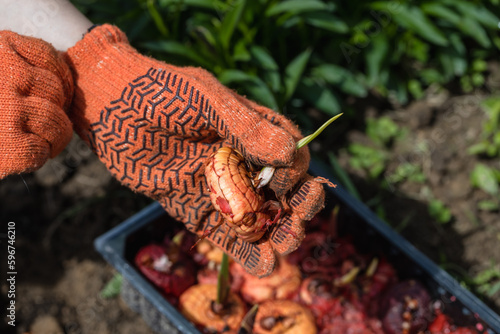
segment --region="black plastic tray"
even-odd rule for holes
[[[363,251],[371,252],[375,249],[382,252],[393,263],[401,278],[416,278],[426,285],[434,299],[440,300],[456,322],[460,325],[481,324],[483,329],[482,333],[500,334],[500,317],[468,290],[464,289],[459,283],[376,216],[370,209],[354,198],[340,186],[328,193],[328,205],[338,203],[341,207],[339,218],[341,233],[355,235],[355,244]],[[139,312],[152,329],[159,333],[201,333],[178,312],[134,267],[132,260],[138,248],[148,243],[151,236],[163,237],[173,222],[166,222],[169,218],[158,203],[154,203],[95,240],[95,247],[109,263],[115,267],[123,276],[122,297],[133,310]],[[310,172],[315,175],[319,175],[334,179],[317,165],[312,164]]]

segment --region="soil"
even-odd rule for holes
[[[123,187],[109,175],[105,168],[79,138],[75,137],[65,151],[34,173],[21,176],[12,176],[0,182],[0,220],[3,227],[1,233],[6,233],[7,222],[16,222],[16,328],[9,327],[4,316],[0,324],[0,333],[80,333],[84,334],[131,333],[153,333],[141,318],[127,307],[119,297],[103,299],[99,293],[116,272],[93,249],[93,240],[147,205],[150,200]],[[420,166],[425,177],[424,183],[408,181],[390,183],[383,191],[363,173],[350,167],[345,148],[354,141],[372,147],[372,142],[364,133],[364,124],[339,125],[335,134],[311,146],[312,151],[318,153],[332,147],[340,163],[347,171],[366,202],[378,202],[384,208],[386,219],[420,250],[455,275],[466,273],[472,276],[494,264],[500,264],[500,222],[498,212],[478,211],[477,202],[487,197],[482,191],[472,188],[469,178],[474,166],[478,161],[499,169],[499,162],[467,154],[467,148],[478,140],[485,115],[478,106],[485,93],[466,95],[430,92],[426,98],[404,107],[388,106],[375,97],[367,101],[351,101],[360,118],[388,115],[398,125],[407,129],[407,136],[388,147],[389,161],[385,175],[390,175],[404,160]],[[427,204],[431,198],[440,199],[452,212],[453,220],[445,225],[437,222],[428,215]],[[5,255],[6,243],[5,235],[0,235],[2,254],[0,269],[3,274],[7,272]],[[500,308],[500,292],[485,300],[498,314]],[[8,288],[5,280],[1,279],[1,306],[5,311]]]

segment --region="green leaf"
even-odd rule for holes
[[[315,27],[319,28],[335,33],[342,33],[340,34],[346,33],[350,30],[347,24],[337,17],[327,12],[314,12],[312,13],[308,13],[304,15],[305,22]]]
[[[230,290],[229,273],[229,259],[227,254],[223,252],[223,254],[217,281],[217,290],[216,303],[217,303],[223,306],[226,305],[227,299],[229,295]]]
[[[408,93],[407,88],[404,81],[400,78],[396,78],[392,76],[389,81],[387,85],[389,89],[389,98],[395,99],[397,101],[402,104],[406,104],[408,100]]]
[[[479,87],[483,85],[485,81],[484,76],[480,73],[473,73],[471,77],[473,85],[476,87]]]
[[[456,52],[460,55],[463,56],[466,54],[466,48],[461,39],[459,34],[457,33],[451,33],[449,37],[451,44]]]
[[[251,46],[250,51],[253,60],[260,68],[264,70],[261,76],[263,80],[267,83],[273,92],[279,92],[281,87],[281,79],[279,71],[279,67],[268,51],[264,47],[253,45],[255,46]]]
[[[488,200],[482,200],[478,202],[478,207],[480,210],[487,211],[494,211],[499,210],[500,206],[499,202],[498,201]]]
[[[458,26],[461,31],[475,39],[479,44],[485,48],[489,48],[491,46],[491,42],[486,32],[482,26],[474,19],[468,16],[463,17]]]
[[[427,63],[430,56],[430,52],[429,50],[431,46],[427,41],[422,40],[417,36],[409,34],[405,34],[404,39],[406,45],[406,49],[404,53],[406,53],[408,57],[411,57],[424,64]],[[390,57],[396,59],[396,58]]]
[[[141,46],[150,50],[164,52],[170,54],[181,56],[205,68],[211,68],[213,64],[209,62],[203,58],[196,52],[192,49],[176,41],[150,41],[148,42],[141,43]]]
[[[170,5],[177,5],[181,4],[190,7],[199,7],[207,9],[212,9],[216,8],[227,7],[227,4],[224,3],[220,1],[208,0],[171,0],[169,1],[165,1]]]
[[[467,152],[470,154],[481,154],[486,152],[489,146],[489,142],[487,141],[483,141],[479,143],[471,146],[471,147],[468,148]]]
[[[473,71],[479,72],[483,72],[487,70],[487,66],[488,66],[487,62],[481,59],[475,59],[472,64],[472,67]]]
[[[451,79],[454,75],[455,74],[453,64],[453,58],[452,56],[449,52],[445,51],[441,53],[440,53],[438,57],[440,61],[443,70],[442,71],[442,77],[443,75],[445,81],[451,80]]]
[[[399,126],[395,123],[387,116],[383,116],[375,119],[371,118],[366,119],[366,133],[374,142],[378,144],[385,145],[389,143],[393,138],[397,137],[400,132]]]
[[[361,200],[361,196],[360,195],[349,176],[345,171],[340,165],[332,152],[328,152],[328,154],[329,160],[333,170],[336,177],[339,181],[353,196],[359,200]]]
[[[496,293],[500,291],[500,281],[494,284],[488,289],[487,294],[489,297],[493,297]]]
[[[140,36],[144,36],[143,32],[146,26],[150,24],[151,20],[151,16],[150,14],[146,12],[142,12],[137,18],[134,22],[133,26],[129,27],[126,31],[126,34],[128,39],[130,43],[134,44],[136,40],[142,40]]]
[[[167,36],[168,34],[168,30],[163,20],[162,16],[158,11],[155,5],[155,1],[153,0],[148,0],[146,4],[149,12],[158,29],[163,36]]]
[[[285,70],[284,82],[285,90],[285,100],[287,100],[293,95],[300,80],[304,72],[312,52],[310,48],[301,53],[289,63]]]
[[[440,84],[444,83],[443,77],[439,71],[437,69],[433,68],[429,68],[421,71],[419,72],[420,76],[424,82],[428,85],[435,83],[440,83]]]
[[[456,25],[461,21],[461,16],[449,8],[440,3],[424,3],[421,7],[424,13],[429,14],[434,16],[445,20],[454,25]]]
[[[453,57],[452,61],[455,75],[459,77],[465,74],[465,73],[467,69],[467,61],[465,58],[457,57]]]
[[[500,270],[494,267],[492,262],[492,266],[488,268],[483,270],[476,274],[476,275],[473,279],[473,284],[478,285],[482,285],[487,283],[494,279],[499,278],[500,278]]]
[[[106,299],[113,298],[119,295],[121,288],[123,280],[122,274],[116,273],[113,277],[105,286],[101,291],[100,294],[103,299]]]
[[[235,0],[231,9],[225,15],[219,30],[219,36],[222,46],[224,50],[228,50],[230,43],[232,37],[235,29],[240,20],[242,14],[246,4],[246,0]]]
[[[316,108],[330,115],[337,115],[341,110],[341,109],[338,97],[331,90],[324,86],[320,85],[312,80],[308,78],[301,82],[298,91],[299,94]]]
[[[497,195],[499,192],[499,185],[497,180],[495,174],[491,168],[483,164],[478,163],[475,167],[471,174],[471,183],[472,185],[481,189],[487,193],[491,195]]]
[[[334,64],[323,63],[323,64],[317,66],[312,69],[311,72],[314,77],[320,78],[324,80],[330,84],[338,84],[342,82],[347,75],[349,75],[349,71],[342,67]]]
[[[349,72],[350,75],[346,77],[345,81],[344,81],[340,84],[340,88],[344,93],[358,97],[365,97],[368,95],[368,91],[364,85],[362,84]]]
[[[374,179],[382,174],[386,167],[386,163],[388,158],[386,153],[382,150],[370,147],[365,146],[357,143],[353,143],[348,146],[348,150],[351,155],[349,160],[350,164],[353,168],[363,170],[367,172],[370,178]]]
[[[204,27],[205,22],[200,22],[194,27],[193,32],[193,34],[195,39],[200,42],[200,46],[196,49],[201,49],[200,52],[204,48],[208,49],[210,52],[214,52],[212,51],[217,48],[218,44],[215,34],[205,26]]]
[[[416,7],[410,7],[407,5],[399,4],[398,11],[397,15],[394,15],[394,20],[400,25],[406,28],[419,35],[430,42],[440,46],[448,46],[448,40],[443,34],[425,15],[420,8]]]
[[[251,55],[249,51],[248,51],[246,47],[246,43],[243,39],[239,39],[236,43],[234,48],[233,59],[237,61],[243,61],[245,62],[250,60],[251,59]]]
[[[487,111],[493,110],[497,112],[500,111],[500,96],[494,96],[483,101],[482,104]]]
[[[389,49],[389,45],[386,36],[382,34],[380,34],[374,38],[373,38],[371,47],[367,50],[366,54],[367,76],[368,86],[372,87],[379,83],[380,83],[380,76],[384,61],[386,60]]]
[[[253,81],[259,78],[257,78],[257,77],[244,72],[239,70],[234,70],[228,69],[230,70],[226,70],[222,71],[218,77],[218,78],[221,83],[225,85],[229,85],[233,83],[240,83],[246,81]]]
[[[493,29],[498,30],[499,18],[491,12],[484,6],[479,6],[475,4],[464,1],[453,1],[453,3],[460,12],[465,16],[471,17],[473,19],[479,22],[486,27]]]
[[[276,2],[268,9],[265,14],[267,16],[272,16],[283,13],[290,13],[295,14],[313,11],[333,10],[333,7],[327,5],[325,2],[317,0],[288,0]]]
[[[273,71],[277,71],[279,68],[276,62],[272,57],[267,50],[260,46],[254,45],[250,47],[250,52],[253,57],[253,58],[260,67],[264,69]]]
[[[299,149],[307,145],[326,129],[329,125],[341,116],[342,116],[342,112],[340,114],[333,116],[322,125],[313,133],[309,135],[304,137],[298,141],[296,145],[297,149]]]
[[[438,200],[435,199],[430,201],[428,208],[428,213],[429,211],[430,216],[437,220],[438,222],[443,224],[448,223],[451,219],[452,217],[451,212],[444,204],[444,203]]]
[[[416,182],[421,183],[425,182],[425,176],[418,165],[412,164],[408,162],[403,163],[399,164],[393,174],[389,175],[386,179],[391,183],[398,183],[407,180],[412,182]]]
[[[239,70],[225,70],[220,73],[218,78],[221,83],[225,85],[238,84],[238,86],[247,91],[251,95],[252,99],[258,101],[262,103],[266,106],[274,110],[278,110],[278,105],[274,96],[269,88],[261,79],[254,75],[251,75]]]
[[[364,85],[357,80],[351,72],[342,67],[332,64],[326,64],[326,63],[315,67],[311,70],[311,74],[316,78],[322,79],[329,84],[338,85],[342,91],[348,94],[353,95],[359,97],[365,97],[368,92]]]
[[[408,82],[408,90],[412,95],[415,99],[421,99],[424,95],[424,93],[421,85],[419,81],[415,79],[410,79]]]

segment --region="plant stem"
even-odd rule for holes
[[[243,319],[241,323],[240,328],[238,332],[238,334],[251,334],[252,332],[253,327],[255,318],[259,305],[255,304],[248,312]]]
[[[224,252],[222,259],[217,282],[217,293],[216,304],[222,307],[225,305],[229,292],[230,287],[229,282],[228,255]]]
[[[299,149],[308,144],[313,140],[327,127],[334,121],[344,114],[342,113],[339,114],[331,118],[327,121],[319,128],[312,134],[305,137],[298,141],[295,148]]]
[[[334,121],[344,114],[342,113],[335,115],[327,121],[319,128],[312,134],[305,137],[300,140],[296,143],[296,148],[297,150],[308,144],[313,140],[327,127]],[[257,182],[257,188],[261,188],[269,183],[274,173],[275,167],[269,167],[267,166],[262,168],[259,174]]]

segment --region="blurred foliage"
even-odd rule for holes
[[[351,143],[348,147],[348,151],[350,155],[349,163],[352,168],[364,171],[367,176],[371,179],[376,179],[384,173],[387,164],[389,160],[389,154],[383,150],[377,147],[377,148],[367,146],[357,143]]]
[[[391,156],[390,149],[393,143],[404,138],[406,133],[405,129],[400,127],[387,116],[383,116],[378,118],[366,118],[366,135],[370,138],[371,142],[370,146],[358,143],[353,143],[349,144],[347,150],[350,156],[349,163],[352,168],[364,171],[365,175],[374,180],[385,174],[386,168]]]
[[[463,286],[476,292],[480,295],[487,297],[493,297],[500,293],[500,268],[499,264],[492,260],[490,260],[489,266],[474,275],[472,275],[461,267],[458,266],[452,263],[446,263],[441,266],[448,270],[450,270],[455,278],[460,281]]]
[[[452,215],[450,209],[446,207],[444,203],[442,201],[435,199],[433,199],[429,201],[428,212],[432,218],[433,218],[438,222],[442,224],[444,224],[450,222],[452,218]]]
[[[500,97],[496,96],[487,99],[482,102],[482,109],[486,114],[486,118],[483,122],[480,141],[472,146],[467,150],[471,154],[477,154],[489,158],[498,158],[500,155]],[[475,187],[480,189],[490,196],[486,199],[482,200],[477,204],[479,209],[487,211],[498,211],[500,208],[500,169],[492,167],[478,162],[471,173],[470,178],[471,184]]]
[[[413,163],[407,162],[403,162],[398,165],[393,173],[387,176],[387,181],[392,184],[403,182],[407,180],[411,182],[420,183],[424,183],[426,180],[425,174],[424,174],[419,165]]]
[[[405,136],[406,131],[395,123],[388,116],[383,116],[378,118],[366,118],[366,133],[369,138],[375,143],[381,146],[387,146],[393,141],[401,139]]]
[[[478,163],[475,167],[471,174],[471,181],[472,185],[481,189],[487,193],[494,196],[499,194],[499,183],[498,185],[500,175],[496,175],[499,172],[483,164]]]
[[[472,154],[483,154],[493,158],[500,156],[500,96],[496,96],[487,99],[482,102],[482,108],[486,114],[486,119],[483,124],[481,135],[481,141],[478,143],[470,147],[468,151]]]
[[[104,299],[108,299],[116,297],[120,294],[120,292],[123,280],[123,276],[121,274],[117,273],[116,273],[110,281],[106,284],[102,290],[101,289],[100,296]]]
[[[489,211],[498,211],[500,208],[500,170],[492,168],[484,164],[477,163],[470,176],[471,184],[475,187],[480,189],[490,196],[486,199],[482,200],[478,202],[478,208],[482,210]]]
[[[444,85],[459,76],[465,91],[484,83],[485,61],[497,55],[500,48],[498,32],[499,0],[378,1],[286,0],[124,0],[72,0],[95,23],[109,22],[117,25],[126,32],[132,44],[147,54],[174,64],[201,66],[212,72],[224,83],[255,100],[277,110],[296,115],[298,123],[308,130],[315,127],[302,111],[304,107],[311,106],[331,116],[346,108],[344,101],[347,96],[364,97],[370,92],[400,103],[423,96],[425,88],[433,84]]]
[[[490,267],[480,272],[473,278],[469,281],[469,285],[470,284],[477,287],[478,291],[484,294],[489,297],[493,297],[496,294],[500,292],[500,267],[493,262],[490,265]]]

